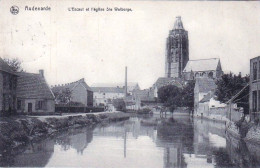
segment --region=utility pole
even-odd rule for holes
[[[125,68],[125,99],[127,96],[127,65]]]

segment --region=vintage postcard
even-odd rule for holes
[[[104,168],[206,168],[214,167],[225,168],[260,168],[260,4],[256,1],[95,1],[73,0],[0,0],[0,167],[71,167]]]

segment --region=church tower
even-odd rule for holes
[[[188,32],[184,29],[182,21],[180,16],[177,16],[172,30],[170,30],[169,35],[167,39],[166,50],[165,69],[165,77],[181,78],[182,76],[182,72],[186,65],[189,59],[189,49]]]

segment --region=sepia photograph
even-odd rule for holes
[[[260,17],[260,3],[256,1],[214,1],[116,0],[112,1],[78,0],[0,0],[0,167],[73,167],[96,168],[260,168]]]

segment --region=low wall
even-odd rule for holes
[[[227,112],[227,109],[224,107],[217,107],[215,108],[210,108],[209,111],[209,115],[213,115],[225,117]]]

